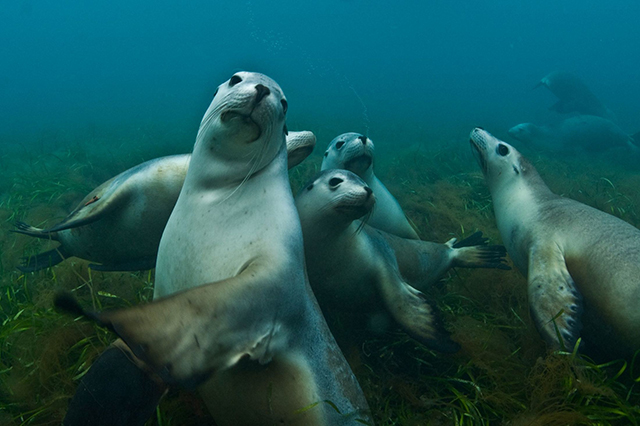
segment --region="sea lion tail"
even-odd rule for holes
[[[29,272],[35,272],[39,270],[54,266],[71,256],[61,245],[53,249],[34,256],[27,256],[22,258],[22,264],[16,268],[26,273]]]
[[[482,236],[482,232],[478,232],[461,241],[453,246],[453,259],[452,266],[456,267],[477,268],[494,268],[506,270],[512,269],[506,263],[506,248],[501,245],[487,245],[488,239]]]

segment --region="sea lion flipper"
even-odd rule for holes
[[[395,274],[387,274],[388,276],[382,279],[380,288],[383,301],[392,317],[401,325],[405,332],[415,339],[429,347],[444,353],[453,353],[458,351],[460,347],[457,343],[450,339],[449,333],[445,330],[441,323],[438,312],[427,302],[424,294],[408,284]]]
[[[102,184],[87,195],[69,215],[64,220],[50,228],[42,231],[49,233],[74,228],[95,222],[109,212],[116,208],[125,200],[127,192],[121,190],[122,181],[121,174]]]
[[[88,265],[92,270],[99,271],[140,271],[149,270],[155,268],[156,261],[156,257],[149,257],[145,258],[142,258],[126,262],[114,264],[97,264],[92,263]]]
[[[194,388],[210,377],[214,372],[230,367],[245,356],[264,364],[270,362],[273,347],[280,339],[276,336],[280,328],[275,317],[266,319],[258,313],[264,311],[264,303],[275,303],[268,295],[252,294],[250,298],[244,293],[254,280],[257,272],[246,270],[239,275],[229,279],[193,288],[150,303],[120,310],[93,313],[82,310],[83,314],[118,334],[132,350],[134,354],[148,365],[167,383],[176,383],[188,388]],[[81,308],[67,296],[56,298],[56,306],[76,314],[80,313]]]
[[[546,341],[553,346],[572,350],[577,340],[582,326],[580,319],[582,311],[582,298],[567,268],[563,254],[557,244],[544,244],[540,243],[532,246],[529,257],[528,288],[529,301],[533,318],[541,334]]]

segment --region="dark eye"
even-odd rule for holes
[[[339,185],[339,184],[343,182],[343,179],[336,177],[329,179],[329,184],[331,187],[335,187]]]
[[[283,113],[286,114],[288,110],[288,104],[286,100],[282,99],[281,102],[281,103],[283,107]]]
[[[345,142],[344,141],[340,141],[338,142],[337,142],[335,146],[337,147],[335,148],[339,150],[344,146]]]
[[[232,87],[241,82],[242,80],[242,78],[236,75],[235,75],[233,76],[232,76],[229,82],[229,85]]]
[[[309,190],[313,189],[314,185],[313,182],[312,184],[308,185],[306,189],[307,191],[311,191]]]
[[[509,154],[509,149],[506,145],[502,144],[499,144],[497,148],[497,150],[498,154],[502,156],[507,156],[505,155]]]

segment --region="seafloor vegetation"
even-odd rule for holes
[[[640,359],[617,360],[602,364],[581,357],[572,350],[553,352],[546,350],[529,318],[524,280],[517,271],[461,270],[452,271],[442,285],[433,288],[428,295],[439,307],[449,330],[463,349],[453,356],[432,352],[398,331],[373,336],[347,326],[349,318],[339,318],[334,322],[343,330],[338,340],[362,385],[378,425],[639,425],[640,417]],[[86,322],[53,311],[52,294],[61,289],[71,290],[86,304],[102,309],[146,302],[152,297],[153,272],[119,273],[90,272],[85,261],[72,259],[42,272],[23,274],[15,268],[23,256],[39,252],[53,244],[9,232],[17,219],[40,227],[56,223],[93,187],[126,168],[166,152],[115,150],[126,154],[99,154],[80,147],[38,154],[28,151],[0,155],[0,384],[0,425],[59,425],[77,383],[95,358],[115,336]],[[482,229],[494,244],[501,241],[494,222],[490,196],[464,138],[437,143],[448,148],[432,151],[418,145],[378,157],[377,174],[395,194],[424,239],[444,242],[453,236],[463,237]],[[633,159],[619,151],[596,157],[579,154],[557,158],[526,152],[553,190],[606,211],[640,226],[640,175]],[[196,396],[176,389],[164,399],[148,425],[204,425],[213,422]],[[328,141],[320,141],[315,155],[291,172],[292,184],[296,189],[319,169],[320,153]]]

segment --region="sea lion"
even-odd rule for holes
[[[486,241],[479,232],[457,244],[455,238],[444,244],[401,238],[358,221],[372,210],[376,196],[363,180],[353,173],[345,170],[328,169],[312,179],[295,198],[302,226],[306,261],[309,280],[322,309],[327,314],[332,310],[344,310],[361,313],[373,318],[385,313],[389,315],[410,335],[420,342],[443,352],[456,352],[458,346],[439,325],[434,311],[421,292],[441,279],[447,270],[453,267],[492,268],[509,269],[503,262],[506,252],[504,246],[486,246]]]
[[[508,252],[514,263],[527,278],[529,303],[533,318],[543,338],[555,348],[562,347],[572,349],[581,335],[589,348],[605,348],[609,353],[627,354],[640,347],[640,312],[637,305],[640,295],[640,230],[613,216],[573,200],[561,197],[551,192],[535,169],[515,148],[477,127],[470,134],[471,146],[482,170],[492,196],[497,225]]]
[[[343,169],[351,171],[363,179],[372,190],[376,198],[375,208],[368,221],[369,225],[398,236],[410,239],[419,239],[418,234],[410,223],[397,201],[380,180],[374,175],[374,145],[372,140],[361,134],[352,132],[339,135],[331,141],[324,155],[321,170],[334,169]]]
[[[198,388],[218,425],[253,425],[276,424],[305,425],[342,425],[371,420],[368,407],[358,383],[328,329],[306,277],[301,229],[287,174],[285,141],[287,101],[277,83],[260,73],[238,72],[220,86],[201,123],[183,188],[163,234],[158,253],[154,302],[123,310],[90,314],[92,318],[116,331],[138,357],[169,382]]]
[[[601,117],[590,115],[578,115],[566,119],[555,125],[544,125],[540,126],[530,123],[523,123],[509,129],[510,136],[521,142],[530,143],[553,150],[569,150],[580,148],[588,152],[600,152],[611,148],[622,147],[629,147],[633,152],[638,152],[638,134],[632,136],[624,132],[621,128],[611,121]]]
[[[145,270],[154,268],[161,236],[182,187],[192,154],[184,154],[164,157],[145,162],[126,171],[105,182],[88,194],[70,214],[61,222],[48,229],[40,229],[18,221],[14,231],[31,236],[61,242],[58,247],[34,256],[24,258],[23,265],[17,268],[24,272],[32,272],[55,265],[70,257],[77,257],[97,263],[88,265],[93,269],[103,271]],[[289,132],[287,138],[288,168],[295,167],[312,152],[316,141],[315,135],[310,131]]]
[[[557,71],[549,74],[543,78],[535,87],[543,86],[549,89],[560,100],[549,109],[563,114],[575,112],[581,114],[599,116],[610,120],[615,121],[615,115],[606,107],[599,100],[579,77],[572,73]]]

